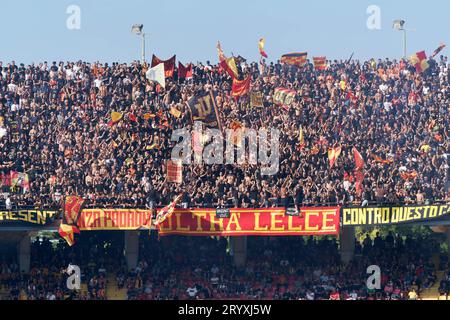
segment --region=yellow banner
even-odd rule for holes
[[[363,207],[343,208],[341,209],[342,223],[344,225],[351,225],[355,226],[368,225],[382,225],[415,222],[420,222],[438,219],[450,214],[449,205],[427,205],[425,206],[412,206],[390,207]]]
[[[20,210],[4,211],[0,211],[0,224],[24,222],[29,223],[35,225],[45,225],[51,223],[52,221],[51,219],[56,217],[58,214],[58,210],[41,210]]]
[[[151,210],[131,209],[83,209],[78,220],[77,225],[81,231],[86,230],[136,230],[142,227],[149,227],[151,222],[152,214]]]

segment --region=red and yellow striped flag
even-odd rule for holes
[[[320,56],[322,57],[313,57],[313,61],[315,69],[316,70],[325,70],[327,67],[326,61],[326,57],[324,56]]]
[[[282,55],[281,59],[281,63],[290,64],[288,65],[302,66],[306,64],[307,56],[307,52],[303,52],[299,53],[291,53],[283,55]]]
[[[250,91],[251,79],[251,75],[247,75],[249,76],[244,80],[238,80],[235,78],[233,78],[232,89],[232,96],[235,97],[239,97],[245,95]]]
[[[64,239],[65,239],[68,245],[71,246],[75,244],[75,239],[74,234],[76,233],[80,234],[80,230],[75,226],[70,225],[61,223],[58,231],[59,235]]]

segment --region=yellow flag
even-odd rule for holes
[[[146,148],[146,150],[150,150],[154,149],[158,147],[158,144],[156,143],[151,144],[153,145],[148,145]]]
[[[170,114],[177,118],[180,118],[181,114],[181,113],[182,112],[177,109],[173,107],[171,107],[169,111]]]
[[[227,65],[229,66],[229,67],[233,72],[236,78],[238,77],[238,72],[234,57],[229,57],[231,58],[226,58]]]
[[[304,145],[304,137],[303,133],[302,126],[300,126],[299,139],[299,141],[300,145]]]
[[[144,114],[143,118],[146,120],[148,120],[152,118],[155,118],[156,116],[155,114],[147,113],[145,114]]]
[[[119,112],[114,111],[112,112],[111,113],[111,121],[114,123],[116,123],[122,119],[123,115],[123,114]]]

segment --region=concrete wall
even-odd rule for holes
[[[246,263],[247,253],[247,236],[233,236],[235,237],[230,237],[231,246],[233,254],[234,262],[235,266],[238,267],[244,267]]]
[[[354,227],[341,227],[340,236],[340,253],[342,262],[346,264],[353,258],[355,249],[355,234]]]
[[[25,232],[23,236],[19,241],[17,245],[18,262],[20,271],[23,272],[29,272],[30,268],[31,246],[31,238],[27,231]]]
[[[136,268],[138,262],[139,252],[139,231],[125,231],[124,238],[124,253],[128,269],[132,269]]]

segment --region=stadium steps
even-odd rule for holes
[[[432,261],[436,268],[439,268],[440,264],[440,255],[439,253],[435,253],[434,255],[433,253],[432,260]]]
[[[126,288],[118,289],[116,275],[113,273],[109,273],[107,276],[106,294],[107,300],[126,300],[126,296],[127,290]]]
[[[80,285],[80,290],[81,295],[87,296],[88,292],[88,284],[83,282]]]
[[[5,286],[4,288],[1,284],[0,287],[0,300],[2,300],[6,299],[9,295],[9,291]]]
[[[421,292],[420,296],[422,300],[438,300],[439,298],[439,293],[438,288],[439,290],[440,281],[443,279],[445,271],[437,271],[436,276],[437,274],[437,279],[433,286],[430,288],[426,289]]]

